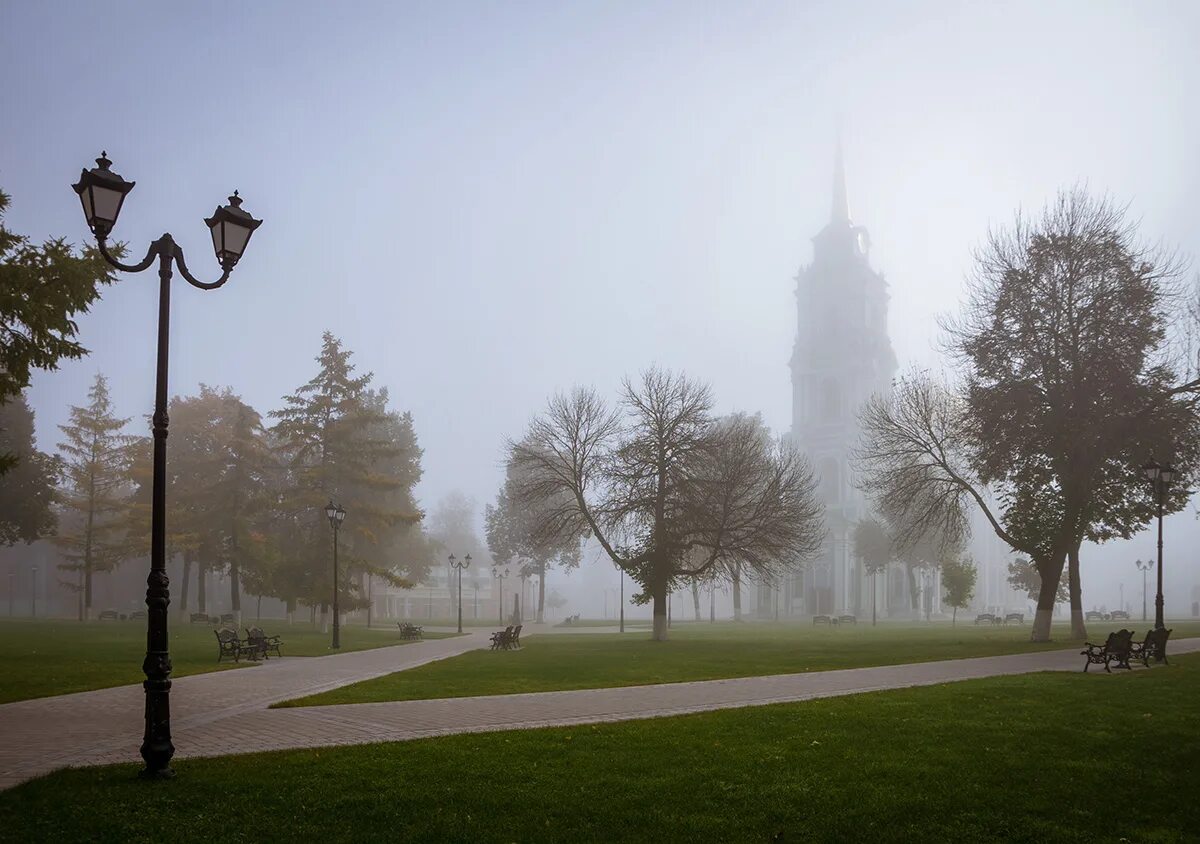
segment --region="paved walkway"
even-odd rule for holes
[[[1045,671],[1081,671],[1078,649],[842,670],[709,681],[558,692],[267,710],[271,703],[322,691],[487,646],[487,634],[476,633],[462,637],[325,657],[272,660],[256,668],[187,677],[175,681],[172,696],[173,732],[178,758],[286,749],[405,740],[440,735],[628,720],[786,702],[987,677]],[[142,728],[142,690],[138,685],[0,705],[0,789],[62,767],[136,761]],[[1172,642],[1171,653],[1200,651],[1200,637]]]

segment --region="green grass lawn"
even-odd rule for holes
[[[144,678],[141,667],[145,651],[145,622],[81,622],[65,620],[4,619],[0,621],[0,703],[141,682]],[[253,667],[253,663],[216,663],[217,646],[211,625],[174,624],[169,634],[174,677],[242,666]],[[261,624],[268,633],[282,636],[284,656],[318,656],[330,653],[330,635],[307,623],[288,626],[285,622],[264,620]],[[386,627],[345,626],[341,632],[342,652],[402,643],[396,626]],[[428,639],[448,634],[427,634]]]
[[[173,782],[138,782],[135,764],[60,772],[0,794],[0,827],[11,841],[302,841],[543,842],[869,841],[1194,842],[1200,829],[1200,705],[1200,655],[1184,655],[1166,666],[1113,675],[1074,673],[1015,676],[822,700],[614,724],[466,735],[388,744],[178,761]]]
[[[673,627],[669,642],[651,642],[647,633],[535,636],[524,641],[521,651],[478,651],[277,705],[285,707],[550,691],[702,680],[883,665],[1071,647],[1066,626],[1054,630],[1057,641],[1046,644],[1029,643],[1029,626],[984,626],[917,623],[833,628],[775,624],[698,624]],[[1200,635],[1200,623],[1175,623],[1173,636]],[[1093,641],[1121,624],[1090,626]]]

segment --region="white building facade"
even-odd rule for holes
[[[853,223],[849,211],[841,149],[836,158],[830,222],[813,239],[813,260],[796,275],[797,334],[790,363],[793,394],[791,440],[808,458],[817,476],[828,531],[823,548],[817,557],[777,586],[761,585],[757,591],[758,616],[871,614],[871,580],[865,577],[852,549],[855,523],[868,514],[867,502],[852,482],[850,458],[859,436],[856,412],[872,394],[889,392],[897,364],[887,331],[888,293],[886,280],[870,265],[870,242],[867,229]],[[893,591],[892,572],[877,577],[877,600],[881,613]]]

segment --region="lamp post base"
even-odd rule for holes
[[[155,770],[148,768],[143,769],[138,772],[138,778],[144,780],[150,781],[157,780],[167,780],[175,778],[175,773],[172,768],[168,767],[167,768]]]

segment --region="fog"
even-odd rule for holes
[[[1193,4],[667,3],[622,4],[264,3],[152,10],[147,4],[83,2],[0,6],[0,184],[13,198],[8,227],[38,239],[61,234],[80,244],[88,233],[69,184],[104,148],[121,176],[136,181],[115,234],[137,252],[166,229],[180,241],[196,274],[217,275],[202,219],[235,187],[263,226],[227,286],[211,294],[176,285],[172,327],[171,394],[193,393],[200,383],[229,386],[265,414],[313,374],[322,330],[334,332],[413,418],[424,455],[420,498],[427,510],[453,490],[489,502],[503,478],[502,449],[555,390],[588,383],[611,395],[622,377],[657,363],[711,382],[720,411],[757,411],[780,434],[792,425],[788,359],[796,331],[793,277],[812,257],[811,240],[828,218],[835,145],[842,138],[851,217],[872,232],[872,263],[890,283],[889,333],[900,364],[939,367],[937,315],[955,309],[973,248],[988,230],[1079,180],[1128,204],[1146,237],[1200,255],[1199,55],[1200,8]],[[117,411],[138,418],[152,409],[156,295],[151,275],[122,277],[79,324],[90,357],[35,376],[29,393],[44,450],[98,371],[110,376]],[[1133,559],[1154,553],[1150,533],[1084,551],[1084,606],[1141,600]],[[1182,613],[1199,569],[1200,528],[1191,509],[1167,520],[1167,610]],[[551,579],[582,613],[599,615],[602,589],[617,587],[616,570],[589,554],[581,573]]]

